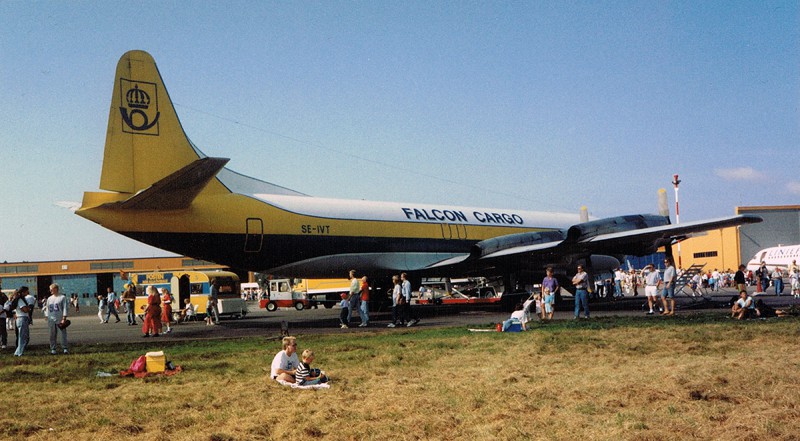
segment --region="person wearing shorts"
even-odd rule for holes
[[[653,306],[657,303],[658,293],[658,287],[661,282],[659,272],[655,270],[652,264],[646,266],[644,270],[645,276],[645,293],[649,308],[648,316],[654,314]]]
[[[664,287],[662,291],[661,297],[664,309],[661,315],[674,315],[675,301],[675,293],[676,271],[670,258],[666,258],[664,262],[666,266],[663,277]]]

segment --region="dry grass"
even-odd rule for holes
[[[4,387],[0,439],[81,439],[196,440],[328,439],[362,440],[413,439],[677,440],[692,439],[761,440],[797,440],[800,427],[800,388],[796,379],[800,364],[798,319],[740,323],[706,316],[665,321],[615,318],[579,323],[555,323],[522,334],[470,333],[463,329],[373,331],[360,334],[299,337],[299,349],[314,348],[318,365],[333,377],[332,389],[315,391],[293,390],[266,380],[269,364],[280,343],[261,338],[173,345],[162,348],[185,372],[170,378],[95,378],[96,372],[124,369],[136,355],[155,348],[129,345],[121,349],[77,347],[77,354],[68,357],[32,356],[18,360],[3,354],[0,377]]]

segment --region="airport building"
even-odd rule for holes
[[[681,242],[680,257],[682,267],[687,268],[694,264],[705,265],[704,270],[736,271],[740,264],[746,264],[761,249],[783,245],[800,244],[800,205],[766,206],[736,207],[736,214],[746,214],[760,216],[764,222],[753,224],[747,224],[735,227],[709,231],[706,235],[694,237]],[[673,246],[673,254],[677,262],[679,254],[677,246]]]
[[[106,293],[108,287],[112,287],[116,293],[121,293],[128,273],[148,272],[163,270],[229,270],[226,267],[210,262],[184,257],[163,257],[159,258],[143,258],[88,260],[0,263],[0,284],[3,290],[11,290],[28,285],[32,295],[42,299],[49,295],[49,284],[58,283],[63,293],[69,297],[73,294],[77,294],[80,305],[95,306],[97,302],[96,297],[98,293]],[[241,279],[246,281],[248,274],[239,274]]]

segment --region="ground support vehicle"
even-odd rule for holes
[[[219,316],[232,316],[238,318],[244,317],[248,311],[246,303],[241,299],[239,279],[235,273],[223,271],[158,271],[156,272],[130,274],[129,279],[136,285],[136,292],[135,311],[139,314],[143,311],[147,298],[145,290],[148,285],[168,289],[174,298],[172,305],[173,315],[178,314],[184,306],[187,299],[192,303],[197,314],[206,314],[206,308],[208,297],[211,291],[210,281],[215,278],[218,283],[219,294],[217,304]]]
[[[302,310],[311,307],[317,307],[317,302],[313,300],[309,300],[304,292],[297,291],[293,289],[290,279],[274,279],[268,281],[266,284],[267,289],[265,293],[266,297],[259,300],[259,307],[270,311],[274,311],[278,308],[288,308],[293,307],[298,310]]]

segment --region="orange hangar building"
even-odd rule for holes
[[[760,216],[764,222],[708,231],[705,235],[693,237],[681,242],[680,257],[680,264],[685,269],[693,265],[703,265],[706,272],[716,269],[722,271],[731,270],[735,271],[740,264],[746,264],[759,250],[780,245],[800,244],[800,205],[788,205],[786,206],[762,206],[736,207],[735,214],[748,214]],[[677,262],[679,254],[677,246],[673,246],[673,254]]]
[[[134,258],[91,260],[82,260],[0,263],[0,284],[3,290],[12,290],[22,286],[28,286],[32,294],[40,300],[49,294],[49,285],[53,283],[59,284],[62,292],[68,296],[77,295],[81,305],[97,305],[96,294],[105,292],[110,286],[118,293],[122,292],[128,273],[164,270],[229,270],[226,267],[210,262],[177,256],[178,257]],[[247,280],[248,273],[238,274],[242,280]]]

